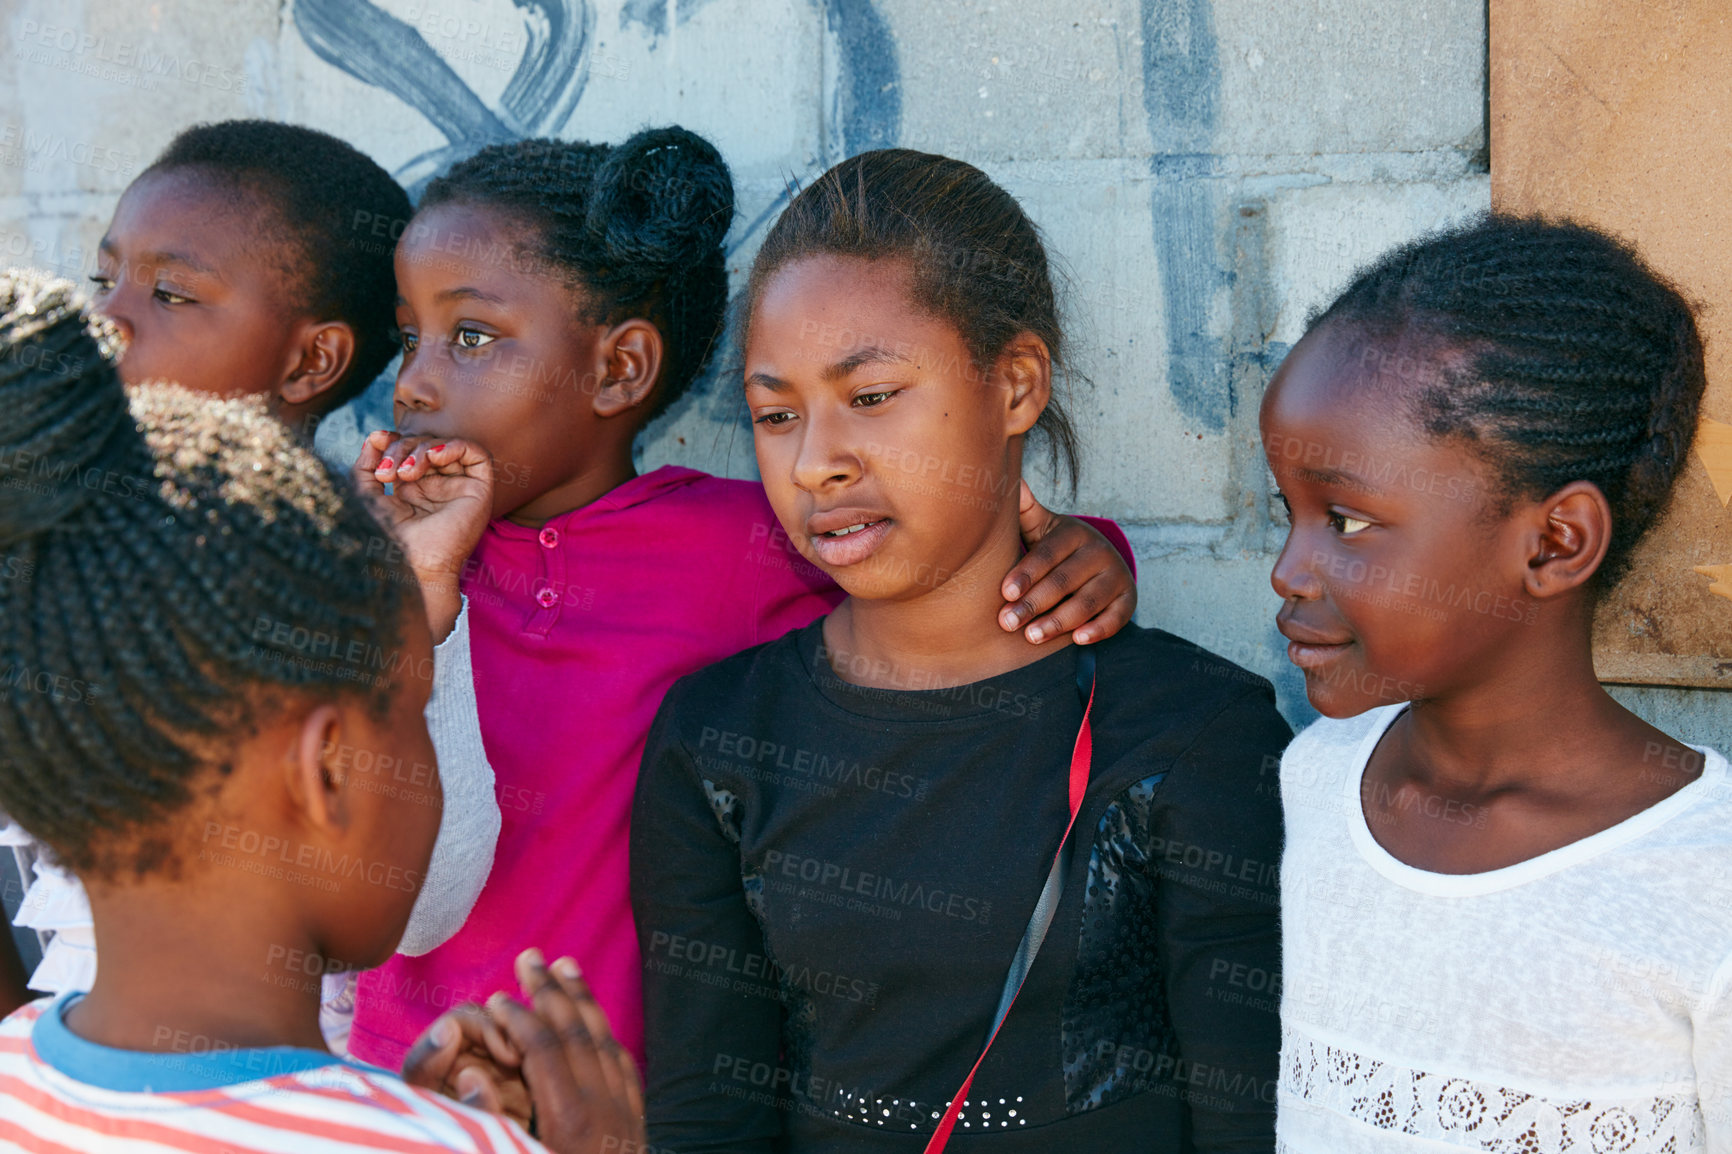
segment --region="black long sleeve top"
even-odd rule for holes
[[[1068,819],[1067,771],[1083,708],[1074,646],[985,682],[938,690],[887,691],[850,685],[832,673],[819,622],[683,678],[667,695],[648,740],[631,823],[632,894],[645,971],[650,1143],[657,1151],[920,1151],[984,1044],[1011,964]],[[1279,755],[1290,736],[1267,682],[1168,633],[1130,626],[1096,647],[1092,774],[1068,855],[1061,901],[1046,940],[965,1104],[949,1150],[1271,1151],[1279,1039]]]

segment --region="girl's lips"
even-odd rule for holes
[[[1342,654],[1350,647],[1351,642],[1331,643],[1326,644],[1290,641],[1287,652],[1290,662],[1304,671],[1311,671],[1321,667]]]
[[[892,524],[891,519],[886,518],[866,523],[864,528],[856,529],[843,535],[814,534],[809,538],[820,562],[829,567],[842,568],[860,563],[873,554],[885,539]]]

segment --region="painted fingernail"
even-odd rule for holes
[[[392,469],[395,463],[389,456],[383,458],[376,467],[376,471],[386,471]]]
[[[402,464],[402,469],[409,469],[413,468],[416,460],[415,456],[411,454],[411,455],[405,458]]]
[[[446,445],[442,443],[438,445],[433,446],[431,451],[440,451],[446,448]]]

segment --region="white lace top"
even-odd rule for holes
[[[1282,867],[1283,975],[1278,1147],[1295,1154],[1475,1150],[1512,1154],[1732,1153],[1732,785],[1725,757],[1704,748],[1701,776],[1666,800],[1608,830],[1508,868],[1471,875],[1436,874],[1404,865],[1376,844],[1358,792],[1368,755],[1403,706],[1391,706],[1344,721],[1320,720],[1294,739],[1280,767],[1287,840]],[[1477,821],[1473,813],[1439,811],[1445,820]],[[1657,760],[1651,771],[1677,772]]]

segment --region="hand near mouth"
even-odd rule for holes
[[[491,457],[479,445],[461,439],[399,434],[388,429],[369,434],[350,476],[377,520],[394,532],[421,587],[435,645],[449,634],[461,609],[460,573],[491,517],[494,481]]]

